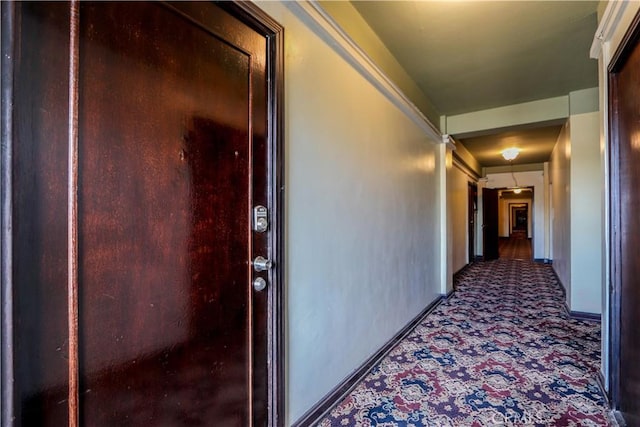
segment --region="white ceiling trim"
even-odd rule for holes
[[[602,18],[596,31],[594,37],[590,51],[590,57],[594,59],[598,59],[601,53],[603,43],[610,41],[611,38],[621,20],[628,5],[628,1],[610,1],[607,6],[603,14]]]
[[[446,145],[447,147],[453,151],[457,150],[457,145],[456,147],[457,142],[451,136],[447,134],[443,134],[442,137],[442,143]]]
[[[543,99],[466,113],[446,117],[446,132],[462,139],[479,132],[510,128],[535,123],[543,123],[565,119],[570,116],[569,96],[565,95],[557,97]]]
[[[321,36],[333,46],[336,50],[386,97],[409,118],[422,129],[433,143],[445,143],[440,132],[393,82],[322,7],[316,0],[296,2],[285,2],[286,6],[295,13],[300,11],[315,24],[321,32]]]

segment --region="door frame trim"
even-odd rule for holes
[[[267,136],[269,149],[268,162],[269,180],[268,189],[269,209],[271,218],[270,225],[273,237],[269,242],[269,251],[276,267],[271,272],[271,279],[268,303],[268,324],[267,328],[268,342],[268,422],[270,426],[284,426],[285,375],[284,350],[284,311],[285,241],[284,237],[285,225],[284,214],[285,210],[284,197],[285,192],[284,123],[284,28],[254,3],[246,1],[235,1],[230,4],[220,4],[267,39],[267,113],[268,121]]]
[[[2,137],[0,167],[1,173],[1,274],[0,278],[1,292],[1,325],[2,325],[0,354],[1,374],[0,382],[2,405],[2,414],[0,420],[0,425],[5,426],[13,425],[14,415],[14,386],[13,382],[14,374],[13,317],[12,258],[12,217],[13,205],[12,192],[13,110],[14,57],[15,47],[16,6],[14,2],[2,2],[1,7],[2,35],[2,70],[1,133]]]
[[[285,241],[284,237],[285,227],[285,196],[284,118],[284,28],[255,4],[247,1],[237,1],[231,4],[222,5],[246,24],[267,38],[267,113],[268,121],[267,136],[269,149],[268,162],[269,183],[268,194],[272,236],[269,242],[269,251],[276,267],[271,272],[271,279],[268,303],[268,324],[267,328],[268,342],[268,422],[270,426],[284,426],[285,370],[284,300],[285,258]]]
[[[618,231],[621,225],[621,198],[619,182],[619,164],[615,161],[619,159],[619,134],[617,100],[613,96],[617,91],[617,81],[615,76],[626,62],[634,47],[634,43],[640,40],[640,12],[638,12],[624,36],[612,58],[607,70],[608,92],[607,90],[608,115],[605,119],[608,123],[608,147],[609,173],[607,177],[610,193],[607,207],[610,213],[610,222],[608,232],[610,240],[610,248],[608,256],[608,260],[610,267],[610,277],[608,285],[609,301],[609,368],[608,372],[609,386],[609,397],[613,411],[618,411],[620,400],[620,351],[621,287],[622,287],[620,265],[621,255],[621,241]]]

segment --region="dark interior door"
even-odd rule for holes
[[[271,234],[252,232],[252,212],[255,205],[269,206],[270,167],[267,139],[267,40],[220,6],[210,3],[81,2],[76,10],[67,3],[23,3],[18,5],[20,38],[15,95],[16,102],[14,267],[16,367],[16,418],[18,425],[76,425],[90,426],[195,425],[245,426],[266,425],[268,402],[268,290],[256,290],[252,285],[255,278],[271,279],[270,271],[255,272],[251,261],[258,256],[269,257]]]
[[[468,186],[468,253],[468,262],[470,263],[475,260],[475,221],[477,206],[477,185],[473,183],[469,183]]]
[[[513,227],[514,230],[523,231],[528,231],[528,207],[523,208],[516,208],[514,211],[514,215],[515,219]]]
[[[498,206],[498,190],[494,189],[484,188],[482,189],[483,213],[483,254],[484,260],[491,260],[499,258],[499,229]]]
[[[610,77],[611,127],[611,149],[610,153],[611,169],[612,274],[614,291],[611,297],[612,329],[611,380],[614,404],[623,414],[628,425],[640,427],[640,327],[640,263],[638,257],[640,250],[640,30],[640,14],[637,14],[629,40],[615,64]]]

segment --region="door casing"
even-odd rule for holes
[[[624,211],[631,208],[629,193],[638,189],[621,184],[621,175],[624,171],[620,163],[630,161],[625,155],[623,159],[622,145],[631,141],[622,140],[621,135],[625,123],[621,123],[619,103],[619,95],[624,89],[619,87],[619,74],[627,63],[632,54],[636,54],[640,49],[640,11],[634,19],[613,57],[608,68],[608,97],[609,111],[607,119],[609,123],[608,134],[608,146],[609,174],[607,178],[610,191],[608,205],[610,216],[609,230],[610,250],[608,257],[610,268],[610,283],[608,283],[609,303],[609,396],[612,407],[631,425],[640,422],[640,413],[637,402],[635,408],[628,408],[629,398],[623,392],[622,381],[632,381],[625,374],[621,356],[630,349],[622,347],[630,344],[621,338],[621,328],[637,327],[637,325],[624,324],[624,316],[640,318],[638,302],[640,291],[636,288],[635,295],[622,294],[629,285],[623,283],[623,267],[629,265],[629,260],[623,264],[630,248],[623,249],[623,232],[628,233],[628,223],[623,222]],[[631,244],[631,238],[627,237],[626,244]],[[637,235],[634,249],[638,249]],[[635,306],[635,314],[628,311]],[[629,409],[635,410],[635,413],[625,412]],[[638,349],[638,342],[632,344]],[[635,90],[640,94],[640,86]],[[625,165],[627,172],[630,165]],[[640,387],[640,383],[632,386]]]

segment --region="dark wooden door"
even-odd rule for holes
[[[477,206],[477,185],[474,183],[468,183],[468,262],[470,263],[475,260],[475,221]]]
[[[499,229],[498,206],[498,190],[494,189],[484,188],[482,189],[483,211],[483,254],[484,260],[491,260],[499,258]]]
[[[627,39],[613,64],[610,77],[611,135],[610,142],[611,181],[612,265],[613,291],[611,298],[612,329],[611,380],[614,406],[622,412],[628,426],[640,426],[640,327],[640,260],[638,256],[640,250],[640,14],[638,14]]]
[[[252,284],[258,276],[270,282],[275,272],[255,272],[251,261],[257,256],[274,257],[275,223],[265,232],[252,231],[253,206],[264,205],[273,217],[274,146],[270,144],[268,38],[239,19],[240,9],[203,2],[167,4],[138,2],[24,3],[17,5],[16,33],[20,39],[16,57],[14,173],[14,258],[15,409],[18,425],[149,426],[211,425],[230,426],[267,425],[271,383],[268,362],[275,355],[272,287],[257,291]]]
[[[528,207],[522,208],[514,208],[514,219],[513,230],[524,231],[528,231]]]

